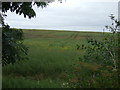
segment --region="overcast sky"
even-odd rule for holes
[[[6,19],[5,18],[6,23],[8,23],[12,28],[33,29],[43,29],[60,30],[69,30],[92,31],[102,31],[105,25],[109,25],[111,22],[110,18],[109,20],[109,15],[112,14],[114,14],[117,18],[118,16],[118,2],[117,2],[113,0],[115,2],[88,2],[88,0],[85,1],[87,2],[83,2],[82,0],[65,0],[67,1],[62,3],[56,2],[58,1],[48,4],[50,5],[46,7],[48,8],[43,8],[43,9],[35,7],[35,6],[33,7],[35,11],[37,16],[35,18],[29,19],[27,18],[25,19],[22,14],[21,16],[15,14],[15,13],[8,12],[7,15],[8,15]]]

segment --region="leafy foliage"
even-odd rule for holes
[[[2,65],[4,66],[8,64],[12,64],[11,63],[13,64],[19,60],[22,60],[26,58],[27,53],[28,49],[23,43],[23,32],[22,30],[14,29],[10,28],[10,26],[5,24],[4,22],[4,18],[3,17],[7,15],[5,14],[9,9],[12,12],[17,12],[15,13],[20,15],[23,14],[26,19],[26,15],[27,16],[30,18],[34,17],[35,16],[36,16],[35,12],[32,7],[33,5],[37,5],[37,7],[42,7],[42,8],[47,6],[47,3],[45,2],[2,2],[2,10],[3,14],[1,16],[0,14],[2,21],[2,47],[3,45],[2,50]]]
[[[27,52],[28,48],[23,44],[23,34],[22,30],[15,29],[11,29],[8,25],[4,25],[2,29],[3,29],[2,36],[3,37],[2,42],[3,47],[2,48],[2,60],[3,58],[2,62],[3,60],[2,64],[3,66],[11,63],[13,64],[18,60],[23,60],[27,54]]]
[[[118,44],[117,40],[118,41],[116,33],[115,35],[109,34],[111,35],[107,35],[107,37],[105,35],[105,38],[101,41],[100,41],[93,39],[88,39],[88,43],[91,45],[93,45],[88,47],[87,46],[86,53],[84,56],[84,57],[87,62],[92,62],[90,63],[95,62],[102,65],[110,65],[116,68],[117,66],[116,67],[118,52],[117,53],[118,48]],[[107,38],[108,36],[110,38]]]
[[[105,26],[105,30],[106,29],[112,32],[113,33],[103,33],[103,39],[101,40],[94,39],[92,38],[88,38],[87,41],[89,45],[88,47],[84,48],[85,50],[86,48],[86,52],[84,56],[85,62],[95,62],[102,65],[106,65],[104,66],[108,65],[112,66],[115,69],[117,69],[118,65],[117,67],[118,57],[118,45],[119,47],[118,43],[119,45],[118,40],[118,36],[117,29],[118,31],[119,20],[118,22],[112,14],[110,17],[112,21],[112,22],[111,26]]]
[[[11,12],[17,12],[15,13],[20,15],[23,14],[26,19],[26,15],[27,16],[30,18],[34,17],[35,15],[36,17],[36,14],[32,7],[33,5],[37,5],[37,7],[42,7],[42,8],[47,6],[47,3],[45,2],[34,2],[34,4],[31,3],[33,2],[2,2],[2,12],[6,13],[9,9]]]
[[[84,45],[77,45],[77,49],[80,50],[78,49],[82,50],[81,49],[85,50],[84,56],[79,58],[79,63],[75,64],[76,65],[72,68],[74,69],[73,72],[74,73],[72,77],[70,77],[68,82],[67,87],[76,88],[102,88],[100,87],[109,88],[118,88],[119,86],[119,79],[120,73],[118,73],[120,69],[119,66],[119,57],[118,59],[119,48],[120,44],[118,40],[119,36],[118,28],[120,25],[120,21],[118,21],[112,14],[110,17],[112,21],[112,22],[111,26],[105,26],[105,29],[109,30],[112,33],[103,32],[102,39],[90,38],[87,39],[88,44],[89,44],[88,46]]]

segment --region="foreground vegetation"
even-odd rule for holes
[[[92,63],[84,61],[83,59],[85,54],[86,54],[85,49],[77,49],[79,44],[79,46],[84,44],[84,45],[88,46],[87,40],[85,40],[89,37],[90,38],[95,38],[100,41],[103,37],[103,33],[95,32],[80,32],[74,31],[76,32],[64,31],[56,31],[28,30],[23,30],[24,32],[25,39],[24,43],[28,48],[29,46],[29,52],[28,54],[29,60],[24,60],[17,63],[13,65],[9,65],[5,67],[3,67],[3,88],[67,88],[72,87],[72,88],[76,87],[80,88],[97,87],[119,87],[118,82],[117,71],[115,71],[109,64],[105,67],[100,64],[96,62],[92,62]],[[103,61],[102,59],[101,62]]]

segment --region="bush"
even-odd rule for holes
[[[105,26],[105,29],[107,29],[112,33],[105,33],[103,32],[102,40],[92,39],[94,38],[88,38],[87,41],[89,45],[88,47],[82,48],[86,50],[86,52],[84,56],[85,62],[91,62],[91,63],[95,62],[102,65],[107,66],[107,65],[111,66],[115,69],[117,69],[118,65],[118,50],[119,46],[118,39],[118,35],[119,33],[117,32],[119,23],[120,22],[116,20],[113,15],[111,15],[112,25],[110,26]],[[84,46],[83,44],[82,46]]]
[[[84,57],[79,57],[79,65],[78,63],[74,65],[73,72],[74,70],[72,77],[69,77],[69,80],[67,84],[67,87],[78,88],[118,88],[119,86],[119,81],[118,83],[119,77],[118,78],[119,62],[118,57],[119,47],[118,38],[119,34],[118,30],[118,26],[120,26],[120,21],[118,21],[112,14],[110,17],[112,21],[112,25],[110,26],[105,26],[105,29],[109,30],[110,32],[111,33],[103,32],[103,36],[101,40],[100,39],[98,40],[94,38],[88,38],[87,41],[89,45],[88,46],[82,45],[76,45],[78,46],[77,49],[83,49],[85,50]]]
[[[8,64],[14,64],[16,61],[25,59],[26,58],[25,56],[27,55],[27,51],[28,49],[23,43],[23,34],[22,30],[17,29],[13,29],[11,28],[7,25],[3,25],[2,30],[2,65],[4,66]]]

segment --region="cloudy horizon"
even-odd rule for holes
[[[102,31],[105,25],[110,25],[111,21],[109,17],[111,15],[109,14],[114,14],[116,17],[117,19],[118,15],[118,3],[116,2],[81,2],[81,0],[76,0],[76,2],[72,0],[67,1],[61,4],[62,3],[56,2],[50,3],[48,7],[47,5],[47,8],[40,9],[42,8],[38,8],[35,6],[33,7],[36,13],[36,17],[31,19],[25,18],[21,14],[20,16],[15,14],[16,13],[7,12],[7,16],[8,15],[5,20],[5,22],[9,24],[12,28],[30,29],[42,29],[59,30],[63,30],[88,31]]]

